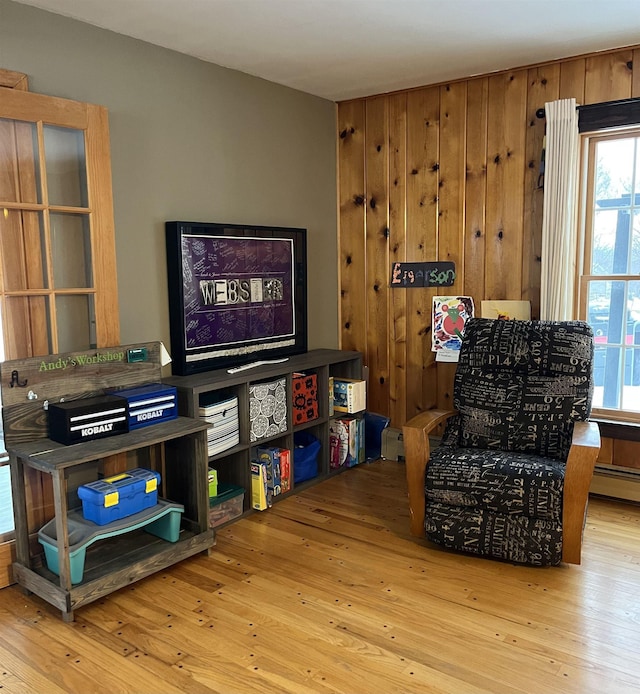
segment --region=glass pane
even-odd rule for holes
[[[56,299],[56,311],[58,334],[58,352],[76,351],[90,349],[95,347],[95,316],[93,295],[58,295]]]
[[[623,356],[621,347],[606,347],[596,344],[594,367],[594,394],[593,407],[617,409],[620,405],[621,387],[619,375],[623,366],[622,360]]]
[[[4,336],[5,359],[9,360],[43,355],[53,353],[51,334],[51,324],[47,301],[46,297],[37,296],[33,297],[9,297],[5,298],[6,324],[9,328]]]
[[[626,324],[629,320],[626,307],[626,298],[627,282],[621,281],[591,281],[588,286],[587,307],[588,312],[587,319],[594,330],[596,344],[622,344]]]
[[[48,286],[46,278],[46,260],[42,217],[42,213],[14,210],[5,210],[0,216],[0,249],[5,291],[11,291],[46,288]]]
[[[37,133],[35,124],[5,119],[0,119],[0,151],[2,155],[0,159],[0,200],[8,202],[42,203],[41,194]]]
[[[51,246],[54,282],[54,288],[83,288],[92,286],[92,270],[89,225],[88,215],[80,215],[51,213],[50,217],[51,233]]]
[[[633,344],[639,346],[631,348],[625,349],[625,377],[622,392],[622,405],[623,409],[630,411],[640,412],[640,329],[635,337]]]
[[[45,125],[44,130],[44,143],[49,204],[79,207],[88,207],[87,199],[86,166],[84,142],[84,132],[79,130]]]
[[[629,138],[601,141],[597,143],[596,149],[595,194],[597,207],[607,207],[629,204],[635,162],[634,158],[635,142],[637,138]]]
[[[623,233],[618,234],[618,222],[619,212],[615,210],[596,210],[594,216],[591,267],[591,275],[609,275],[615,272],[626,273],[627,269],[626,260],[626,250],[629,244],[625,244],[625,237]],[[614,249],[618,251],[616,257],[618,270],[614,270]]]
[[[593,281],[588,284],[588,319],[594,330],[595,335],[594,394],[594,407],[618,409],[622,406],[626,409],[640,411],[640,281]]]
[[[640,194],[640,151],[639,153],[640,138],[635,138],[635,154],[636,158],[635,179],[635,195],[636,199],[635,203],[636,205],[640,204],[640,200],[637,199]]]
[[[634,210],[633,215],[632,238],[631,261],[630,274],[640,274],[640,211]]]

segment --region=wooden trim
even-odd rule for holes
[[[618,421],[602,418],[598,416],[592,416],[590,420],[595,422],[599,425],[601,436],[605,438],[609,438],[617,440],[634,441],[640,441],[640,423],[628,421]]]
[[[0,87],[15,89],[21,91],[29,91],[28,82],[28,78],[26,74],[4,69],[0,69]]]
[[[430,455],[430,448],[429,433],[456,413],[455,411],[433,409],[418,414],[403,426],[403,437],[410,516],[410,531],[413,536],[424,537],[425,505],[425,493],[424,489],[425,471]]]
[[[11,565],[15,560],[16,553],[15,550],[15,541],[11,541],[0,544],[0,589],[5,587],[14,582],[11,569]]]
[[[580,564],[583,531],[585,522],[589,489],[592,479],[596,461],[600,447],[600,435],[598,425],[594,422],[575,422],[572,443],[567,459],[565,470],[563,498],[562,561],[566,563]]]
[[[528,70],[537,69],[549,66],[558,65],[564,66],[568,64],[594,57],[602,57],[613,54],[619,53],[626,50],[632,50],[635,58],[636,49],[640,49],[640,44],[633,44],[629,46],[621,46],[600,51],[584,53],[573,56],[523,65],[514,66],[493,72],[489,72],[476,75],[468,75],[461,77],[430,84],[397,90],[382,94],[373,94],[366,97],[357,97],[336,102],[340,105],[364,101],[368,99],[374,99],[382,95],[391,96],[401,93],[410,93],[411,91],[423,89],[426,87],[439,87],[447,84],[451,85],[461,81],[469,81],[512,72],[515,70]]]
[[[605,129],[626,127],[640,124],[640,97],[578,106],[579,133],[596,132]]]
[[[86,135],[86,149],[88,188],[94,196],[89,202],[89,206],[93,211],[90,216],[92,247],[92,258],[94,266],[95,307],[97,332],[97,347],[102,347],[120,344],[120,330],[116,262],[115,234],[113,208],[112,181],[108,113],[104,107],[87,104],[88,128]]]
[[[23,121],[36,122],[41,121],[65,127],[86,130],[88,123],[87,104],[66,99],[27,92],[4,87],[0,87],[0,100],[2,104],[2,113],[4,118]],[[47,115],[43,119],[43,113]]]

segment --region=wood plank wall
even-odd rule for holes
[[[535,116],[547,101],[574,96],[580,105],[640,96],[640,45],[386,95],[343,102],[338,105],[339,228],[341,348],[360,350],[369,369],[368,410],[391,417],[392,426],[398,427],[411,416],[425,409],[450,406],[455,365],[435,363],[431,347],[431,299],[436,294],[471,294],[479,313],[481,300],[530,300],[533,317],[539,317],[542,198],[538,177],[545,120]],[[404,289],[388,287],[392,261],[455,261],[457,277],[453,287],[436,289]]]

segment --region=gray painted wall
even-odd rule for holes
[[[30,91],[104,105],[109,110],[121,331],[122,343],[162,339],[169,348],[168,302],[163,222],[171,219],[304,227],[308,229],[309,303],[309,347],[338,347],[338,313],[335,103],[142,42],[7,0],[0,0],[0,67],[28,74]]]

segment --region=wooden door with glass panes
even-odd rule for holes
[[[104,107],[28,92],[26,76],[0,69],[0,361],[115,345],[120,341],[117,295],[108,122],[107,112]],[[29,527],[35,530],[52,515],[52,492],[37,473],[28,480]],[[12,545],[7,534],[0,533],[0,586],[8,584]],[[1,485],[7,474],[0,476],[0,498],[7,498],[8,490]],[[0,473],[6,473],[6,457],[0,453]]]

